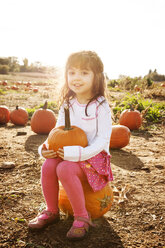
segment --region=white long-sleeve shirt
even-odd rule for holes
[[[102,151],[109,153],[109,147],[110,139],[112,128],[111,113],[109,105],[107,101],[105,101],[99,105],[105,98],[100,96],[98,99],[90,103],[87,108],[87,112],[88,116],[86,116],[85,111],[86,104],[80,104],[76,98],[72,99],[70,102],[71,105],[69,109],[70,113],[70,120],[71,124],[80,128],[86,133],[88,141],[88,146],[84,148],[80,146],[63,146],[64,152],[64,160],[72,161],[77,162],[86,160],[96,155]],[[59,113],[57,122],[55,127],[63,126],[65,125],[64,106],[61,106]],[[39,148],[39,154],[41,155],[42,144]],[[49,149],[47,140],[44,142]]]

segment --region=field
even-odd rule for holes
[[[7,248],[23,247],[30,248],[95,248],[93,247],[102,248],[161,248],[165,247],[165,197],[164,193],[165,177],[165,130],[164,121],[154,124],[149,127],[145,126],[136,131],[132,131],[129,145],[119,150],[115,149],[110,151],[112,156],[111,162],[114,178],[112,185],[115,197],[112,207],[103,217],[94,221],[98,225],[94,228],[92,228],[87,239],[79,242],[71,242],[67,240],[65,236],[72,223],[72,218],[67,216],[61,212],[61,221],[40,232],[30,232],[27,227],[27,222],[34,217],[44,206],[44,199],[41,192],[40,175],[41,166],[44,160],[39,157],[37,150],[39,145],[46,139],[47,135],[37,135],[31,130],[30,119],[26,126],[16,126],[9,122],[5,125],[0,125],[0,178],[1,182],[0,187],[0,247]],[[17,85],[19,89],[15,90],[11,88],[5,91],[5,94],[0,94],[0,105],[7,105],[11,111],[18,105],[25,108],[33,108],[42,104],[45,100],[52,101],[56,101],[59,93],[59,85],[61,80],[59,75],[54,78],[47,75],[35,74],[31,75],[25,74],[14,74],[6,76],[0,76],[1,81],[7,80],[9,86]],[[111,90],[112,99],[120,100],[126,92],[126,90]],[[27,90],[26,82],[31,82],[32,90]],[[145,92],[149,97],[153,93],[153,89],[149,89]],[[161,98],[156,98],[152,101],[159,102],[163,102],[163,93]],[[5,86],[0,85],[0,89],[4,90]],[[32,92],[37,87],[39,92]],[[110,104],[113,109],[113,104],[110,98]],[[17,81],[24,82],[24,84],[16,83]],[[59,110],[55,109],[56,117]]]

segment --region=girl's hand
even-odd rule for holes
[[[61,148],[59,148],[57,152],[58,156],[63,159],[64,159],[64,150]]]
[[[49,150],[47,149],[45,144],[44,143],[41,151],[43,157],[46,158],[56,158],[57,157],[57,153],[53,150]]]

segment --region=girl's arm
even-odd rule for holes
[[[57,153],[53,150],[49,150],[48,147],[47,139],[43,144],[39,146],[38,151],[39,155],[43,157],[44,158],[56,158],[57,157]]]
[[[109,146],[111,133],[112,129],[112,125],[111,114],[109,106],[108,107],[106,103],[106,108],[101,105],[99,106],[98,111],[98,115],[97,119],[98,129],[97,134],[91,145],[88,146],[84,148],[80,146],[65,146],[64,149],[64,160],[75,161],[75,162],[82,161],[86,160],[96,155],[102,151],[105,151],[109,153]]]
[[[46,150],[47,148],[48,150],[48,143],[46,138],[45,142],[38,147],[38,151],[39,155],[43,157],[42,154],[42,150],[44,146]]]

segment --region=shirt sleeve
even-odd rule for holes
[[[49,144],[48,146],[48,141],[47,140],[49,139],[46,139],[45,142],[38,147],[38,152],[41,157],[43,157],[41,152],[42,150],[43,144],[45,144],[48,150]]]
[[[110,107],[109,106],[106,102],[103,106],[102,104],[98,107],[97,126],[97,134],[95,138],[92,143],[88,146],[84,148],[80,146],[65,146],[64,149],[64,160],[73,161],[75,162],[82,161],[86,160],[96,155],[102,151],[107,151],[107,147],[109,147],[111,133],[112,131],[112,124]]]

